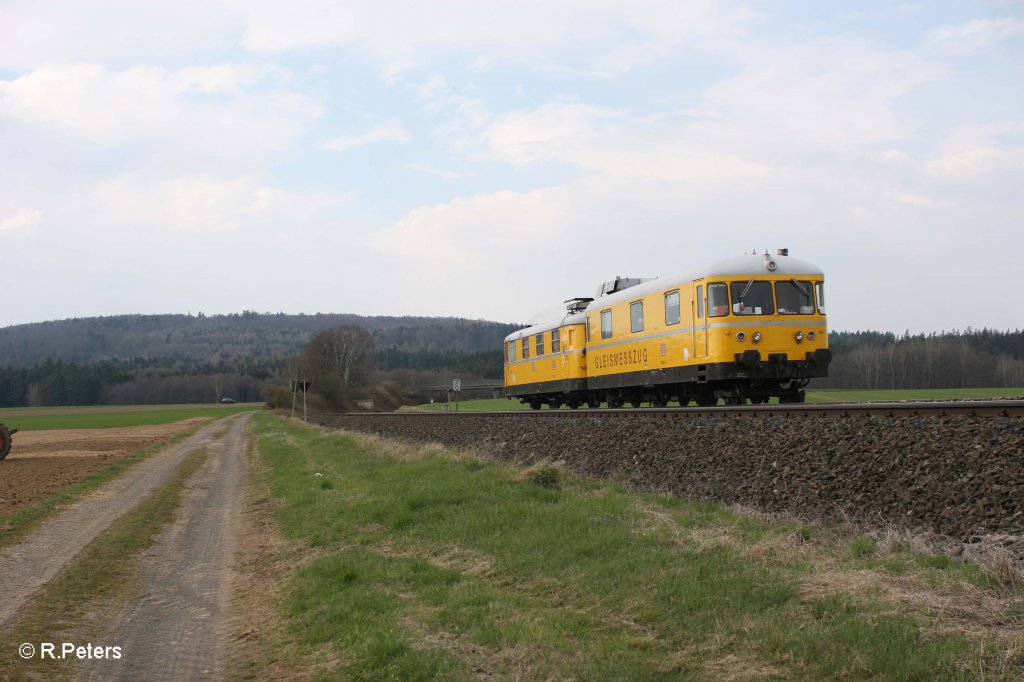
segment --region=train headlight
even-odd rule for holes
[[[758,343],[761,339],[761,333],[758,331],[753,333],[752,338],[752,339],[754,343]]]
[[[741,342],[745,341],[746,337],[745,333],[743,332],[738,332],[736,335],[736,339]]]
[[[808,340],[812,341],[815,339],[816,335],[814,331],[808,331],[807,336]]]
[[[797,343],[803,342],[802,341],[804,337],[804,333],[802,331],[798,331],[795,336]]]

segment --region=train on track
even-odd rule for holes
[[[782,403],[803,403],[805,387],[812,378],[825,377],[832,356],[828,348],[824,293],[824,273],[815,265],[789,256],[785,248],[774,254],[751,254],[723,260],[679,276],[648,279],[619,277],[600,286],[594,298],[570,298],[565,316],[513,332],[504,340],[504,392],[507,398],[518,399],[535,409],[589,406],[638,407],[645,402],[662,407],[676,400],[680,405],[761,404],[776,396]]]

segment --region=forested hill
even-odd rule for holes
[[[248,373],[254,368],[278,367],[286,358],[296,355],[317,331],[345,325],[358,325],[371,331],[376,348],[422,353],[430,351],[465,354],[500,350],[503,338],[520,325],[456,318],[362,316],[350,314],[321,314],[309,315],[263,314],[247,311],[240,314],[220,315],[130,315],[72,319],[0,328],[0,367],[29,367],[49,359],[81,364],[124,359],[161,359],[160,365],[174,364],[180,369],[218,367]]]

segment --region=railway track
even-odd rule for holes
[[[474,415],[520,416],[524,418],[591,417],[628,417],[634,415],[659,415],[667,417],[712,416],[740,418],[803,417],[834,417],[877,416],[900,417],[939,416],[1003,417],[1024,417],[1024,400],[993,400],[985,401],[963,400],[959,401],[920,401],[857,403],[799,404],[658,408],[519,410],[488,412],[420,412],[328,414],[324,416],[369,416],[385,418],[425,417],[441,415],[455,417]]]

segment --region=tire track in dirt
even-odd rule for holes
[[[7,625],[35,593],[64,569],[94,539],[156,488],[167,482],[184,459],[196,449],[208,446],[225,424],[223,420],[209,424],[180,443],[169,446],[138,463],[122,475],[81,498],[61,512],[43,522],[23,539],[0,550],[0,627]],[[244,423],[244,416],[227,418],[229,423],[236,425]]]
[[[98,661],[77,678],[88,680],[177,680],[224,677],[229,622],[231,573],[244,497],[246,473],[246,417],[232,419],[228,432],[219,440],[207,446],[208,460],[189,480],[175,521],[162,532],[154,545],[142,554],[141,592],[110,626],[109,642],[122,648],[122,659]]]

